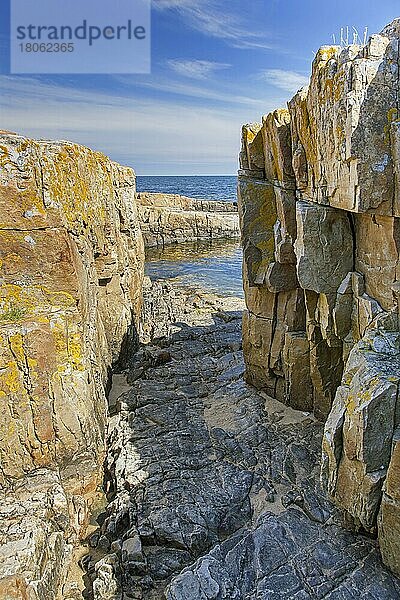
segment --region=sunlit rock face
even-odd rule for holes
[[[105,392],[110,366],[117,361],[127,341],[133,337],[141,307],[144,252],[135,203],[135,177],[133,171],[112,162],[103,155],[67,142],[32,141],[13,134],[2,134],[0,141],[0,308],[0,394],[3,400],[0,420],[1,488],[10,509],[1,510],[0,597],[25,598],[53,598],[67,566],[73,545],[84,535],[90,517],[101,505],[107,407]]]
[[[244,254],[243,274],[247,308],[242,328],[247,381],[291,406],[309,411],[325,421],[322,478],[332,499],[349,515],[356,527],[377,533],[384,561],[399,575],[400,533],[399,448],[400,406],[398,402],[399,352],[399,324],[398,320],[400,219],[399,194],[400,158],[400,127],[399,68],[400,20],[396,20],[377,35],[373,35],[365,46],[321,47],[314,61],[309,85],[298,92],[285,109],[278,110],[262,118],[262,123],[243,126],[238,189],[239,208]]]
[[[184,196],[171,194],[140,192],[137,196],[138,213],[144,240],[146,247],[162,247],[166,245],[192,241],[211,240],[222,238],[229,238],[238,239],[240,235],[239,223],[236,203],[219,201],[212,201],[189,198]]]

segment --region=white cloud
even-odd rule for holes
[[[206,79],[212,76],[217,71],[229,68],[231,65],[224,63],[214,62],[203,60],[187,60],[173,59],[168,61],[167,62],[168,66],[176,73],[182,76],[197,79]]]
[[[266,39],[266,34],[255,30],[250,26],[243,22],[242,14],[244,12],[240,3],[237,15],[232,11],[233,5],[232,0],[229,4],[224,0],[153,0],[152,4],[153,8],[161,11],[166,10],[173,10],[183,18],[189,26],[198,31],[209,36],[225,40],[235,47],[248,48],[270,49],[274,47]]]
[[[293,71],[288,71],[277,69],[271,69],[260,72],[259,78],[280,89],[293,93],[297,92],[298,90],[308,84],[309,81],[309,77]]]
[[[218,89],[212,89],[203,85],[199,85],[188,83],[183,83],[177,80],[163,79],[159,77],[154,79],[144,79],[139,82],[134,78],[115,76],[114,79],[125,86],[136,88],[139,86],[150,90],[159,91],[176,96],[220,102],[226,105],[245,105],[249,107],[258,107],[258,111],[263,112],[265,105],[265,101],[253,97],[236,95],[231,92]]]
[[[116,160],[133,166],[141,174],[167,173],[171,174],[234,173],[236,169],[241,123],[258,118],[262,111],[260,107],[223,105],[219,108],[199,106],[174,100],[170,102],[157,99],[134,97],[130,94],[111,94],[46,83],[34,78],[9,77],[3,76],[0,80],[0,129],[15,131],[31,137],[53,139],[69,139],[104,152]],[[263,109],[267,111],[275,107],[267,104]]]

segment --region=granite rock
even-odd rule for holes
[[[104,502],[102,487],[107,419],[106,389],[111,365],[116,363],[136,334],[141,307],[144,251],[135,203],[135,177],[132,170],[114,163],[101,154],[68,142],[36,141],[4,133],[1,137],[0,159],[0,278],[0,392],[4,408],[0,418],[0,484],[6,499],[17,487],[25,520],[20,526],[25,545],[23,553],[17,553],[13,565],[0,573],[0,587],[3,578],[15,577],[21,590],[42,586],[36,595],[40,600],[53,597],[65,566],[68,546],[76,544],[84,537],[90,518]],[[40,510],[40,494],[47,503],[48,476],[53,474],[67,507],[47,523]],[[28,499],[33,473],[47,473],[34,479],[37,490],[37,505]],[[0,548],[0,557],[9,556],[14,542],[3,536]],[[14,597],[26,598],[23,590]]]
[[[152,288],[162,287],[162,295],[145,293],[145,319],[165,313],[165,305],[171,304],[170,321],[164,316],[163,336],[151,340],[135,355],[127,378],[129,383],[117,401],[117,410],[111,421],[108,459],[109,503],[100,533],[100,540],[109,539],[108,550],[92,570],[94,598],[195,600],[210,598],[220,599],[271,598],[342,598],[356,594],[362,598],[396,598],[400,592],[399,581],[382,567],[375,541],[340,529],[336,508],[325,498],[319,478],[322,425],[309,414],[291,409],[263,393],[258,393],[243,382],[243,359],[241,351],[241,300],[219,298],[203,291],[184,288],[176,282],[153,281]],[[298,299],[288,292],[279,305],[278,312],[281,316]],[[169,351],[170,360],[165,363],[149,362],[149,357]],[[287,335],[301,343],[294,360],[300,360],[299,355],[308,341],[292,333]],[[140,378],[130,376],[143,362],[145,367]],[[300,380],[292,381],[300,404]],[[177,300],[182,296],[185,300],[182,307]]]
[[[247,381],[290,406],[313,411],[316,417],[325,421],[322,479],[330,495],[347,516],[353,527],[378,536],[384,561],[398,574],[399,510],[396,484],[398,407],[397,398],[398,359],[393,349],[398,347],[400,295],[399,274],[399,179],[400,175],[399,78],[400,19],[396,19],[378,35],[372,35],[365,45],[323,46],[314,58],[309,85],[299,91],[284,109],[263,116],[259,126],[251,125],[257,137],[262,133],[265,175],[260,174],[260,143],[254,141],[257,158],[239,171],[239,206],[244,254],[244,284],[247,312],[244,317],[243,342]],[[280,294],[289,290],[303,296],[305,315],[294,328],[290,324],[299,307],[290,308],[282,319],[277,312]],[[287,275],[296,267],[297,280]],[[243,130],[245,148],[248,132]]]

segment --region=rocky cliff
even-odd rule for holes
[[[378,35],[373,35],[365,46],[323,46],[314,58],[310,85],[298,92],[286,107],[264,116],[261,123],[243,126],[238,191],[244,254],[244,277],[247,309],[242,327],[247,380],[293,408],[311,412],[325,421],[322,477],[329,494],[348,517],[354,527],[378,534],[383,561],[400,575],[400,405],[398,401],[400,370],[399,293],[400,193],[400,20],[396,20]]]
[[[0,355],[0,394],[2,398],[0,421],[0,479],[2,499],[0,534],[0,598],[54,598],[70,561],[73,546],[85,535],[89,520],[104,502],[102,490],[107,410],[106,391],[110,366],[118,360],[126,345],[134,336],[141,305],[144,251],[135,202],[135,177],[133,171],[112,162],[101,154],[67,142],[32,141],[16,135],[2,133],[0,141]],[[66,587],[59,593],[65,599],[71,596]]]
[[[153,193],[138,193],[137,197],[139,217],[146,247],[162,247],[167,244],[185,242],[197,240],[211,240],[219,238],[239,238],[240,234],[236,203],[192,199],[180,195]]]

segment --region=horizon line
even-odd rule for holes
[[[139,174],[136,171],[136,177],[237,177],[237,174],[206,174],[208,173],[202,174],[167,174],[169,175],[161,174],[153,174],[149,175]]]

